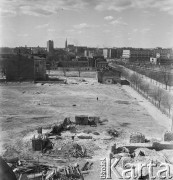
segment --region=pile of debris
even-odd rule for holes
[[[74,128],[75,128],[73,124],[70,120],[70,118],[65,118],[63,122],[58,125],[53,125],[51,128],[50,132],[43,134],[42,133],[42,127],[40,127],[37,129],[38,135],[33,137],[32,140],[32,147],[33,151],[42,151],[40,152],[44,153],[48,150],[54,149],[53,148],[54,145],[50,139],[62,139],[61,137],[61,133],[62,131],[71,130],[71,128],[74,132]]]
[[[165,132],[164,137],[164,141],[173,141],[173,132],[169,131],[166,131],[168,132]]]
[[[146,142],[145,137],[146,136],[138,132],[134,133],[133,132],[130,136],[130,143],[145,143]]]
[[[80,169],[78,164],[65,166],[66,167],[56,167],[51,165],[45,164],[47,163],[42,163],[33,159],[29,159],[25,160],[24,159],[18,160],[20,159],[16,158],[12,160],[5,159],[5,162],[2,158],[3,163],[4,161],[3,167],[5,163],[6,160],[6,167],[7,165],[10,172],[10,169],[12,174],[12,170],[15,175],[12,175],[15,177],[16,175],[16,179],[14,178],[13,177],[14,180],[23,178],[23,179],[27,180],[31,179],[34,180],[38,179],[43,180],[41,179],[50,180],[72,180],[83,179],[83,173],[87,173],[81,171],[86,171],[88,170],[86,166],[86,165]],[[1,161],[0,160],[0,165],[2,165]],[[90,166],[88,167],[91,167],[91,163]]]
[[[86,157],[87,156],[87,152],[85,147],[80,145],[76,143],[72,144],[69,148],[68,153],[71,157],[79,158],[77,157]]]
[[[107,132],[110,136],[114,137],[118,137],[119,133],[117,130],[113,129],[108,129]]]
[[[51,131],[50,131],[49,135],[56,135],[54,134],[58,135],[61,135],[61,132],[64,131],[69,130],[73,128],[74,128],[73,122],[71,122],[69,117],[66,117],[63,122],[58,125],[56,125],[56,124],[51,127]]]
[[[133,150],[135,151],[132,151],[129,149],[133,147],[131,146],[121,146],[117,148],[116,149],[116,144],[111,147],[111,152],[110,157],[114,158],[118,158],[119,160],[119,165],[121,168],[126,169],[126,165],[130,163],[130,164],[135,166],[136,165],[141,163],[142,164],[146,163],[147,164],[151,162],[151,160],[154,164],[159,165],[160,163],[164,163],[166,162],[166,158],[165,157],[162,153],[158,153],[155,149],[149,149],[145,147],[135,147],[137,148]]]
[[[90,116],[82,115],[78,115],[76,116],[75,117],[75,124],[80,125],[84,125],[97,126],[98,122],[99,124],[100,117],[92,116],[88,117]]]
[[[67,166],[58,170],[59,171],[55,170],[51,171],[50,172],[46,177],[45,179],[47,180],[51,179],[52,180],[60,179],[58,180],[71,180],[84,179],[78,164],[77,164],[73,166],[71,165]]]

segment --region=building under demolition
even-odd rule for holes
[[[7,82],[8,81],[27,81],[27,80],[31,81],[36,80],[45,80],[46,78],[46,62],[44,58],[41,58],[33,56],[29,58],[29,57],[18,54],[18,55],[3,56],[3,62],[4,60],[3,66],[5,73]]]

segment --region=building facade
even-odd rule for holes
[[[28,81],[41,80],[45,80],[46,78],[46,63],[45,59],[32,57],[33,58],[29,58],[25,56],[19,54],[17,55],[13,55],[7,58],[5,66],[6,78],[7,81]]]
[[[104,49],[103,50],[103,54],[104,58],[113,59],[113,58],[117,58],[117,49],[113,48],[106,48]]]
[[[108,66],[108,62],[102,61],[96,63],[96,68],[99,69],[107,68]]]
[[[141,62],[145,62],[145,61],[149,62],[151,57],[153,57],[153,49],[140,49],[142,48],[138,49],[137,48],[135,49],[131,49],[130,52],[130,61],[132,62],[136,61]]]
[[[119,70],[111,69],[107,68],[105,69],[104,69],[100,71],[97,72],[97,76],[98,80],[99,83],[108,84],[114,84],[121,83],[121,71]]]
[[[47,50],[49,53],[53,52],[54,48],[54,44],[53,40],[49,40],[48,42],[47,40]]]
[[[34,80],[45,80],[46,78],[46,62],[44,58],[34,57]]]

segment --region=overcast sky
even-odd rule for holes
[[[54,41],[55,47],[64,47],[66,36],[69,44],[82,45],[96,47],[120,47],[124,46],[139,47],[173,47],[173,0],[0,0],[0,12],[1,46],[8,46],[12,47],[19,46],[46,46],[46,41],[50,39]]]

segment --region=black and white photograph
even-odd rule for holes
[[[130,180],[173,180],[173,0],[0,0],[0,180]]]

